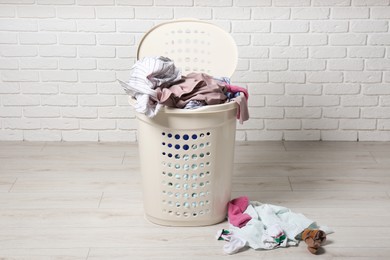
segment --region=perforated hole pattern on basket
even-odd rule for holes
[[[211,133],[207,131],[201,132],[176,133],[172,132],[161,132],[162,138],[162,169],[161,173],[162,197],[163,212],[170,215],[183,218],[200,217],[211,213],[211,186],[212,174],[211,170],[212,166],[210,143]]]
[[[187,74],[191,72],[200,72],[211,73],[209,68],[210,64],[210,53],[209,49],[210,41],[208,40],[210,33],[203,30],[192,29],[188,28],[179,28],[181,29],[172,30],[166,33],[166,39],[165,43],[166,47],[165,55],[175,61],[175,63],[183,65],[182,67],[183,71]]]

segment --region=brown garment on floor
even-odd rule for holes
[[[215,80],[210,76],[206,74],[202,73],[191,73],[186,76],[182,78],[182,80],[173,84],[163,84],[155,89],[157,92],[157,96],[158,102],[167,106],[171,107],[180,108],[184,108],[189,101],[193,100],[204,101],[206,105],[212,105],[224,103],[227,99],[225,94],[226,90],[224,83],[221,83]]]

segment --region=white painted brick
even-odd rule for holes
[[[283,136],[283,131],[265,131],[253,130],[251,131],[246,131],[247,137],[247,141],[262,140],[274,141],[278,140],[282,140]]]
[[[386,6],[388,7],[371,7],[371,15],[373,19],[389,19],[390,17],[390,7]]]
[[[37,120],[38,119],[19,118],[10,118],[8,119],[3,119],[3,128],[8,129],[21,129],[19,130],[28,129],[41,129],[41,123],[39,119]]]
[[[252,8],[252,17],[253,19],[266,20],[285,20],[290,18],[290,8],[274,7],[268,7],[266,8]]]
[[[91,19],[95,18],[95,11],[93,7],[82,7],[76,6],[78,7],[72,6],[63,6],[61,7],[57,7],[57,16],[58,18],[67,19]]]
[[[33,46],[17,46],[19,45],[10,46],[6,45],[8,46],[2,46],[2,48],[0,50],[1,55],[5,57],[34,57],[38,55],[38,52],[37,47]]]
[[[106,46],[102,47],[98,46],[84,47],[86,46],[79,46],[78,49],[79,57],[84,58],[114,58],[116,54],[115,47],[110,47]]]
[[[8,70],[3,70],[1,73],[1,79],[6,82],[22,82],[20,81],[29,82],[34,82],[39,81],[39,73],[34,71],[26,71]]]
[[[54,7],[48,6],[19,6],[18,5],[17,10],[18,17],[25,18],[52,18],[56,16],[56,11]]]
[[[135,41],[133,36],[126,34],[110,33],[106,33],[104,34],[98,34],[97,37],[97,43],[101,45],[112,45],[116,46],[121,45],[127,46],[130,45],[134,45]]]
[[[56,119],[50,118],[52,119],[43,119],[41,122],[43,130],[44,129],[48,129],[67,130],[74,130],[79,129],[79,120],[73,119],[56,118]]]
[[[233,4],[233,0],[215,0],[211,2],[208,0],[194,0],[194,5],[197,6],[213,6],[217,7],[228,6],[232,6]]]
[[[272,83],[262,84],[255,84],[251,83],[253,84],[248,84],[248,90],[251,95],[257,95],[255,94],[262,95],[267,95],[265,94],[274,95],[280,95],[284,94],[284,84],[276,84]]]
[[[97,108],[87,107],[62,107],[61,109],[61,113],[62,117],[67,118],[97,118],[98,116]]]
[[[117,119],[117,128],[120,130],[132,130],[137,129],[138,125],[138,123],[136,119],[122,119],[124,120],[119,119],[118,121]]]
[[[310,6],[310,0],[273,0],[273,4],[276,6],[285,6],[289,7],[298,6]]]
[[[270,56],[272,58],[292,58],[290,59],[299,58],[307,58],[308,56],[308,49],[305,47],[273,47],[272,49],[271,47]]]
[[[389,0],[354,0],[353,3],[353,5],[358,6],[378,6],[385,5],[383,6],[389,5]]]
[[[390,118],[390,107],[365,107],[361,108],[361,117],[364,118],[384,119],[386,119]]]
[[[66,71],[63,70],[59,71],[40,71],[41,79],[44,82],[62,82],[60,81],[69,82],[75,82],[79,79],[78,78],[77,72],[73,71]]]
[[[214,8],[213,11],[213,15],[215,19],[219,19],[236,20],[241,20],[250,19],[251,14],[251,10],[248,8],[241,8],[235,7],[232,7],[228,8]]]
[[[382,74],[381,72],[362,72],[348,71],[346,72],[345,73],[345,82],[360,83],[377,83],[381,82]]]
[[[360,109],[357,107],[346,107],[348,108],[340,107],[335,108],[331,107],[326,107],[328,108],[323,108],[323,117],[326,118],[359,118],[360,114]]]
[[[95,83],[61,83],[63,84],[59,84],[60,92],[63,94],[96,94],[97,92],[97,88]]]
[[[303,104],[303,100],[301,96],[295,96],[297,95],[291,96],[286,96],[273,95],[269,96],[266,96],[266,103],[268,107],[301,107]]]
[[[140,7],[135,9],[135,18],[138,19],[173,19],[173,10],[172,8],[162,7],[154,7],[150,8]]]
[[[57,69],[58,67],[58,62],[56,59],[40,58],[21,58],[19,64],[20,68],[23,69],[37,69],[37,70],[41,69],[45,70],[48,69]]]
[[[322,85],[318,84],[286,84],[285,86],[286,94],[291,95],[320,95],[322,92]]]
[[[383,58],[385,54],[385,48],[383,47],[370,47],[366,46],[364,47],[351,47],[348,49],[349,53],[349,57],[356,58]]]
[[[322,114],[322,109],[319,107],[289,107],[285,108],[285,117],[288,118],[320,118]]]
[[[344,47],[311,47],[309,50],[309,57],[314,58],[345,58],[347,54],[347,49]]]
[[[119,46],[119,47],[116,48],[116,54],[117,58],[130,58],[135,59],[136,57],[137,50],[136,46],[124,47]]]
[[[26,94],[40,94],[44,95],[51,94],[57,94],[58,92],[58,88],[57,84],[50,83],[34,82],[35,83],[27,82],[21,82],[20,85],[21,93]]]
[[[80,131],[76,130],[72,130],[68,131],[62,131],[62,140],[65,141],[69,141],[73,142],[82,141],[95,142],[99,141],[98,134],[98,132],[96,131],[90,131],[84,130]]]
[[[256,59],[251,62],[251,66],[252,70],[269,71],[274,71],[287,70],[288,66],[287,64],[287,60],[270,60],[260,59]]]
[[[235,21],[232,25],[232,31],[235,33],[257,33],[270,32],[271,24],[270,22],[258,21]]]
[[[360,84],[354,84],[340,83],[338,84],[324,84],[324,94],[329,95],[350,95],[359,94],[360,92]]]
[[[388,59],[367,59],[365,63],[366,65],[366,69],[369,70],[376,70],[383,71],[390,70],[390,60]]]
[[[349,27],[349,25],[347,21],[328,20],[329,21],[310,21],[310,31],[316,33],[334,33],[347,32]]]
[[[368,33],[377,32],[387,32],[388,30],[388,21],[352,21],[350,22],[351,30],[352,32],[356,32],[360,33],[364,32]]]
[[[95,70],[93,71],[80,71],[79,73],[80,81],[83,82],[111,82],[116,81],[116,79],[115,72],[111,71],[99,71]]]
[[[338,96],[334,96],[332,95],[330,96],[305,96],[304,99],[304,106],[307,107],[323,107],[336,106],[340,104],[340,99]]]
[[[15,17],[16,12],[15,11],[15,7],[13,6],[9,6],[3,5],[0,9],[0,17],[4,18],[11,17]]]
[[[236,67],[236,71],[250,70],[249,69],[249,64],[250,64],[249,60],[243,59],[238,59],[238,62]]]
[[[137,32],[144,33],[148,30],[154,26],[154,23],[151,21],[134,20],[130,21],[116,21],[117,29],[120,32]]]
[[[122,107],[120,106],[124,107],[123,106],[128,108],[131,109],[131,106],[129,104],[128,95],[117,95],[116,98],[117,106]]]
[[[310,7],[308,8],[292,8],[291,15],[292,19],[312,20],[324,20],[329,19],[330,15],[330,9],[328,8],[316,8]]]
[[[384,74],[384,78],[385,82],[390,82],[390,72],[385,72]]]
[[[314,83],[327,83],[342,82],[343,80],[343,73],[341,72],[329,72],[325,71],[327,72],[307,72],[307,82]]]
[[[289,45],[290,40],[290,36],[289,35],[277,34],[256,34],[252,36],[253,40],[253,45],[276,46],[285,46]]]
[[[383,119],[379,119],[377,123],[377,128],[380,130],[390,130],[390,120]]]
[[[333,8],[332,9],[332,18],[335,19],[364,19],[369,18],[369,8],[363,7],[357,7],[353,8],[349,7],[335,7]]]
[[[268,74],[264,72],[260,72],[242,71],[236,71],[232,78],[232,82],[243,82],[248,83],[253,82],[257,83],[262,82],[267,82],[268,80]]]
[[[359,141],[390,141],[390,131],[359,131],[358,136]]]
[[[135,142],[136,140],[136,131],[103,131],[105,132],[99,131],[99,141],[106,142]]]
[[[269,56],[269,48],[261,47],[249,47],[241,46],[238,50],[240,59],[241,58],[268,58]]]
[[[114,5],[115,1],[113,0],[77,0],[77,4],[83,6],[99,6]]]
[[[129,6],[136,5],[153,5],[153,0],[116,0],[116,4],[119,5],[131,5]]]
[[[75,0],[37,0],[37,3],[41,5],[73,5],[75,2]]]
[[[18,43],[18,37],[17,33],[11,32],[0,32],[0,44],[14,44]]]
[[[309,30],[309,22],[307,21],[273,21],[271,25],[271,30],[272,32],[281,33],[297,33],[302,32],[300,33],[308,32]]]
[[[60,117],[60,113],[59,108],[55,107],[43,107],[39,106],[41,107],[26,107],[23,109],[23,113],[24,117],[31,118],[56,118]]]
[[[20,90],[18,82],[1,82],[0,85],[0,94],[19,94],[20,92]]]
[[[120,118],[125,119],[134,118],[135,116],[135,114],[134,109],[132,109],[125,107],[101,107],[103,108],[98,108],[98,112],[99,118],[111,118],[115,119]]]
[[[284,131],[284,140],[289,141],[295,141],[299,140],[308,141],[316,141],[320,140],[321,136],[320,135],[320,131],[318,130],[303,130],[295,131],[297,130],[293,130],[289,131]]]
[[[251,35],[247,34],[237,33],[232,33],[231,35],[233,38],[237,46],[249,46],[251,43]]]
[[[353,106],[361,107],[376,106],[379,104],[377,96],[345,96],[347,97],[342,97],[342,103],[344,107]]]
[[[321,140],[326,141],[357,141],[358,139],[357,134],[358,136],[357,131],[321,131]]]
[[[301,129],[301,120],[297,119],[281,119],[283,120],[277,119],[267,119],[265,122],[265,126],[267,130],[296,130]]]
[[[105,95],[93,95],[89,96],[80,96],[79,99],[79,104],[82,106],[91,106],[95,107],[110,106],[115,106],[116,104],[115,96]]]
[[[92,130],[105,130],[112,129],[110,130],[116,129],[116,121],[114,120],[106,119],[102,119],[98,118],[100,119],[81,119],[80,122],[80,127],[81,129]]]
[[[362,87],[362,93],[365,95],[390,95],[390,86],[387,84],[363,84]]]
[[[329,36],[329,44],[331,45],[342,46],[361,45],[366,45],[367,40],[367,36],[363,34],[333,34]]]
[[[39,55],[42,57],[76,57],[77,54],[76,49],[75,47],[71,46],[64,46],[60,45],[62,46],[40,46],[39,49]]]
[[[6,130],[0,129],[0,140],[13,141],[22,141],[23,139],[23,131],[21,130]]]
[[[128,59],[100,59],[98,62],[98,69],[103,70],[116,70],[114,71],[123,70],[130,70],[133,65],[133,63]]]
[[[62,70],[90,70],[95,69],[97,68],[96,61],[95,59],[78,59],[76,60],[72,58],[68,59],[59,59],[59,68]]]
[[[265,106],[265,97],[262,95],[251,95],[250,99],[248,101],[248,106],[254,107],[259,106],[263,106],[261,107]]]
[[[264,107],[266,108],[256,107],[250,107],[249,110],[249,112],[251,116],[251,118],[270,119],[277,119],[284,118],[284,109],[282,108],[276,107],[272,108]]]
[[[22,108],[20,107],[6,107],[2,106],[0,110],[0,118],[8,118],[17,117],[17,118],[22,116]]]
[[[331,59],[327,61],[329,70],[334,71],[362,71],[364,67],[364,61],[361,59]]]
[[[250,7],[261,6],[271,6],[272,4],[272,0],[235,0],[235,5],[238,6],[246,6]]]
[[[376,119],[340,119],[340,129],[347,130],[372,130],[376,129]]]
[[[211,20],[212,18],[212,9],[207,7],[193,7],[189,8],[187,7],[175,7],[174,10],[174,16],[176,19],[179,18],[185,18],[192,17],[196,19],[206,19]]]
[[[61,131],[57,130],[24,130],[23,133],[25,142],[26,141],[61,141],[62,139]]]
[[[270,72],[269,75],[269,81],[275,83],[304,83],[305,81],[305,76],[304,72]]]
[[[155,0],[154,2],[156,6],[192,6],[193,4],[193,0]]]
[[[133,19],[134,17],[134,8],[130,7],[116,6],[107,6],[103,7],[96,7],[95,10],[97,18],[108,19]]]
[[[293,34],[295,35],[291,35],[291,44],[294,46],[307,46],[326,45],[328,42],[328,35],[324,34]]]
[[[78,101],[77,96],[71,95],[43,95],[41,98],[41,103],[42,105],[55,106],[77,106]]]
[[[0,27],[0,31],[38,31],[38,24],[36,20],[26,19],[6,19],[6,18],[1,20]]]
[[[378,33],[380,34],[375,34],[369,35],[368,40],[369,38],[369,44],[372,45],[386,45],[386,46],[390,45],[390,34],[382,34]]]
[[[289,69],[293,71],[320,71],[325,70],[326,66],[326,62],[325,60],[313,59],[296,59],[292,60],[289,60]]]
[[[320,118],[318,119],[303,119],[302,122],[302,129],[309,130],[331,130],[338,129],[338,127],[339,123],[337,119],[328,119]]]
[[[0,69],[3,70],[18,69],[19,67],[18,59],[6,58],[0,58]]]
[[[63,34],[59,34],[59,42],[60,44],[71,45],[95,45],[96,43],[96,38],[95,34],[89,33],[61,33]]]
[[[101,94],[121,95],[127,95],[123,89],[118,82],[113,82],[115,83],[99,83],[97,84],[98,92]]]
[[[264,127],[264,120],[262,119],[258,119],[252,118],[252,119],[246,122],[244,123],[246,124],[238,124],[237,126],[237,130],[248,130],[259,129],[263,129]]]
[[[115,21],[109,20],[79,20],[78,22],[77,20],[77,25],[78,31],[83,32],[115,32],[116,28]]]

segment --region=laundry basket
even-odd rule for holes
[[[143,188],[144,211],[147,219],[156,224],[171,226],[199,226],[215,224],[222,221],[226,218],[227,208],[231,193],[231,182],[233,167],[237,106],[234,102],[207,106],[191,110],[164,107],[153,119],[137,112],[139,149]],[[193,72],[203,72],[213,76],[231,76],[235,69],[237,61],[237,49],[232,37],[216,25],[197,20],[177,20],[157,25],[144,35],[138,47],[137,59],[149,56],[163,56],[171,58],[177,67],[181,68],[183,75]]]

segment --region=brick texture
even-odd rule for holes
[[[247,88],[250,94],[249,107],[251,119],[243,125],[238,125],[236,137],[239,141],[278,140],[386,141],[390,141],[390,0],[219,0],[215,1],[201,0],[61,0],[57,1],[39,0],[0,1],[0,140],[53,141],[137,141],[135,112],[127,102],[127,97],[115,80],[128,78],[131,66],[135,63],[137,46],[145,32],[156,24],[173,19],[192,17],[214,23],[231,34],[238,45],[239,59],[237,69],[232,78],[233,83]]]

